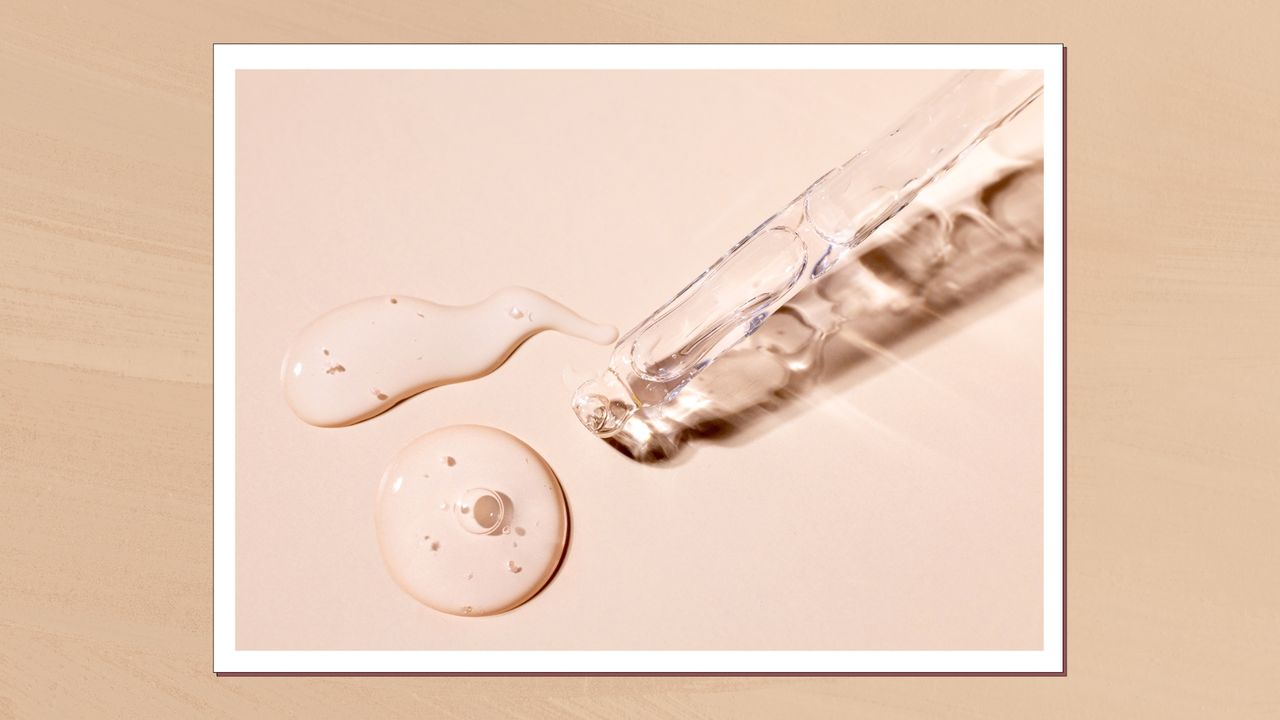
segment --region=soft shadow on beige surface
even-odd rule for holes
[[[940,341],[986,309],[996,307],[1039,285],[1043,237],[1043,168],[1038,165],[1007,170],[988,184],[969,190],[974,198],[953,208],[919,210],[892,236],[788,302],[746,341],[729,352],[684,389],[672,405],[638,422],[639,432],[627,429],[607,441],[628,457],[646,463],[675,462],[697,442],[726,442],[738,445],[767,426],[795,417],[797,407],[814,401],[810,398],[857,381],[856,372],[878,357],[902,358],[899,352],[910,343],[915,348]]]
[[[1010,13],[1008,3],[716,3],[439,5],[403,2],[372,9],[361,3],[64,4],[25,1],[0,4],[0,190],[0,469],[7,501],[0,512],[0,715],[269,716],[482,716],[491,711],[526,717],[815,717],[856,714],[880,717],[1275,717],[1280,699],[1269,668],[1280,649],[1280,591],[1268,542],[1280,499],[1274,442],[1280,387],[1272,368],[1280,345],[1268,331],[1280,306],[1280,257],[1270,250],[1280,214],[1274,191],[1277,47],[1271,38],[1280,18],[1277,6],[1191,2],[1163,7],[1037,2]],[[1069,189],[1069,674],[1068,678],[924,679],[630,678],[213,678],[211,671],[210,299],[210,47],[219,41],[1065,41],[1070,48]]]

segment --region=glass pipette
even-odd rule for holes
[[[973,147],[1035,100],[1044,89],[1041,71],[977,70],[958,73],[861,153],[818,179],[782,210],[767,219],[669,301],[619,340],[605,372],[577,388],[571,407],[585,428],[604,439],[619,433],[638,413],[655,414],[677,397],[681,389],[721,354],[755,331],[769,316],[795,294],[846,259],[875,244],[864,242],[883,224],[909,204],[926,187],[947,172]]]

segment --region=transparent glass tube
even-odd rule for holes
[[[967,152],[1037,98],[1043,90],[1041,71],[974,70],[958,73],[863,151],[820,178],[783,209],[767,219],[669,301],[619,340],[605,372],[577,388],[571,404],[584,427],[603,439],[617,434],[637,412],[656,412],[675,399],[685,385],[724,352],[751,334],[792,296],[850,256],[855,255],[874,231],[914,200],[918,193],[956,164]]]

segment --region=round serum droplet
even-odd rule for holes
[[[509,434],[489,427],[467,425],[441,428],[421,436],[402,449],[386,468],[378,493],[375,516],[380,549],[388,571],[402,589],[423,604],[449,614],[476,617],[497,614],[516,608],[537,594],[554,573],[562,557],[568,524],[567,511],[559,481],[534,449]],[[445,473],[429,473],[453,453],[465,459]],[[521,536],[518,546],[511,542],[513,534]]]

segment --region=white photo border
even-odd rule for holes
[[[214,51],[214,672],[220,674],[660,674],[742,675],[747,674],[982,674],[1066,674],[1064,514],[1065,291],[1064,200],[1064,46],[1057,44],[951,45],[432,45],[216,44]],[[1044,73],[1044,438],[1043,647],[1033,651],[396,651],[296,651],[238,650],[235,639],[235,431],[235,242],[236,74],[243,69],[1006,69],[1041,69]]]

